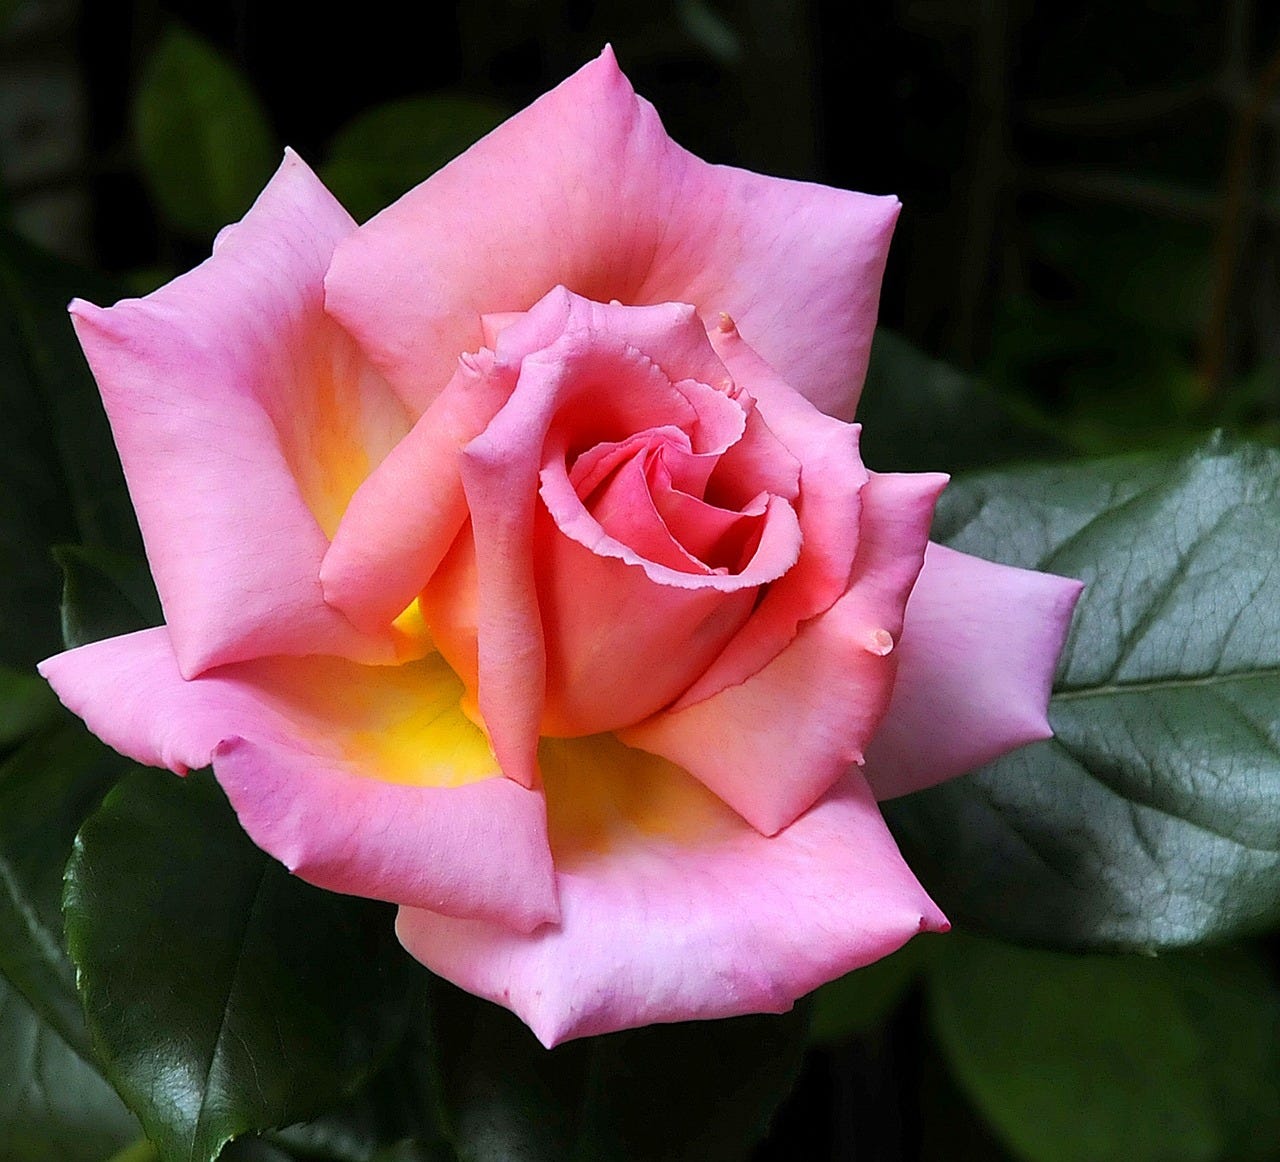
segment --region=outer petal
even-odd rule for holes
[[[430,968],[464,988],[513,1009],[545,1044],[652,1023],[786,1010],[801,996],[826,981],[882,957],[922,930],[944,930],[948,924],[906,868],[861,777],[853,773],[806,815],[773,839],[765,839],[740,821],[676,767],[622,749],[605,737],[559,744],[560,755],[542,754],[560,885],[562,920],[525,936],[479,921],[463,921],[416,909],[401,909],[397,933],[410,952]],[[563,818],[557,799],[568,801]]]
[[[456,355],[481,345],[480,314],[524,311],[559,283],[590,299],[638,304],[679,301],[695,304],[706,321],[727,310],[763,356],[825,411],[851,417],[864,374],[897,201],[708,165],[670,142],[653,107],[637,97],[608,50],[378,216],[340,247],[327,283],[329,309],[350,328],[390,380],[421,411],[448,380]]]
[[[273,653],[329,652],[367,659],[393,657],[390,640],[369,640],[324,603],[317,575],[328,537],[357,484],[409,426],[404,407],[322,308],[322,281],[335,245],[355,225],[300,159],[291,153],[243,221],[221,233],[211,259],[143,300],[125,300],[106,311],[78,301],[71,306],[76,329],[102,391],[182,670],[189,677],[211,666]]]
[[[42,662],[41,671],[67,706],[108,744],[138,761],[182,772],[211,763],[250,837],[304,879],[332,890],[432,908],[451,915],[478,916],[526,931],[558,915],[542,798],[498,775],[480,733],[455,710],[460,685],[437,658],[398,667],[365,667],[334,658],[268,658],[221,668],[191,682],[181,679],[167,631],[162,627],[81,647]]]
[[[947,478],[933,475],[874,475],[864,489],[862,533],[850,589],[829,611],[805,623],[787,648],[754,676],[694,705],[668,711],[619,734],[628,743],[663,756],[685,767],[764,835],[775,835],[821,797],[853,762],[858,764],[889,703],[897,663],[893,650],[902,628],[903,610],[921,567],[935,500]]]
[[[908,607],[899,654],[898,678],[884,722],[867,751],[866,775],[879,800],[926,788],[963,773],[1025,743],[1052,736],[1046,709],[1056,665],[1082,585],[1077,581],[996,564],[932,544]]]

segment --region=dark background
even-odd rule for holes
[[[175,20],[209,40],[240,68],[264,103],[276,137],[318,164],[335,132],[357,115],[391,99],[442,90],[489,98],[514,112],[611,42],[637,88],[657,104],[673,137],[708,159],[902,197],[905,207],[889,268],[881,318],[930,353],[981,372],[998,389],[1032,407],[1082,451],[1111,450],[1218,423],[1269,432],[1280,409],[1280,294],[1276,277],[1280,108],[1275,53],[1280,7],[1251,0],[1130,0],[1116,4],[1005,0],[808,0],[663,0],[642,6],[617,0],[477,0],[460,6],[365,1],[326,18],[312,5],[276,2],[7,0],[18,11],[3,42],[5,161],[10,199],[23,227],[74,256],[116,273],[177,271],[206,252],[209,239],[176,233],[155,215],[132,145],[130,106],[150,52]]]

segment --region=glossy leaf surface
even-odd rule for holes
[[[1013,939],[1063,947],[1152,948],[1184,946],[1260,930],[1280,917],[1280,562],[1275,543],[1280,521],[1280,452],[1216,440],[1183,457],[1135,457],[986,474],[953,484],[940,506],[934,534],[957,549],[1083,579],[1086,583],[1050,706],[1055,739],[1025,748],[969,776],[887,805],[885,811],[915,871],[955,922]]]

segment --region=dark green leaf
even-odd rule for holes
[[[163,616],[153,582],[145,562],[135,557],[113,551],[82,546],[59,546],[53,551],[64,577],[61,611],[63,640],[68,649],[92,642],[162,624]]]
[[[87,733],[80,723],[62,711],[56,725],[28,740],[0,766],[0,970],[65,1042],[86,1057],[92,1057],[72,968],[64,950],[61,910],[62,876],[77,830],[124,770],[126,762]]]
[[[379,1151],[371,1158],[370,1162],[456,1162],[457,1156],[448,1146],[437,1143],[421,1143],[410,1141],[402,1141]]]
[[[1240,952],[1204,957],[1083,956],[1028,950],[956,935],[928,974],[934,1029],[961,1083],[998,1131],[1028,1162],[1166,1162],[1170,1159],[1262,1160],[1280,1157],[1280,995],[1260,963]]]
[[[495,103],[457,94],[439,94],[404,99],[378,106],[358,116],[339,131],[330,144],[328,159],[321,172],[327,185],[358,221],[366,220],[447,163],[506,118],[510,111]]]
[[[0,416],[0,560],[0,662],[25,671],[60,646],[57,603],[58,571],[49,553],[51,545],[67,541],[140,553],[141,543],[99,397],[64,310],[69,299],[78,292],[110,303],[116,296],[114,288],[100,279],[63,265],[7,235],[0,234]]]
[[[959,370],[929,358],[893,333],[880,328],[876,334],[857,417],[863,426],[862,455],[871,468],[881,471],[959,471],[1006,462],[1061,454],[1066,448],[1052,436],[1016,414],[993,391]]]
[[[19,994],[0,977],[0,1162],[100,1162],[140,1135],[140,1128],[108,1084],[35,1014]]]
[[[111,1157],[107,1162],[159,1162],[159,1155],[154,1145],[147,1139],[141,1138]]]
[[[159,1162],[159,1154],[153,1144],[145,1138],[141,1138],[123,1149],[111,1157],[107,1162]]]
[[[755,1016],[722,1021],[659,1026],[581,1040],[545,1051],[523,1024],[505,1010],[445,987],[438,1007],[445,1103],[459,1156],[469,1162],[549,1162],[740,1161],[765,1130],[775,1108],[794,1084],[805,1045],[807,1021],[803,1008],[783,1016]]]
[[[176,27],[162,38],[144,72],[134,106],[134,125],[144,175],[164,217],[174,226],[197,235],[209,235],[243,215],[272,173],[278,155],[263,106],[241,73],[201,38]]]
[[[389,907],[320,891],[295,879],[247,840],[219,788],[206,772],[183,780],[153,770],[130,774],[82,828],[67,871],[64,907],[68,940],[93,1040],[108,1076],[138,1116],[168,1162],[213,1159],[229,1137],[307,1119],[344,1100],[379,1067],[401,1033],[410,982],[419,970],[396,945]]]
[[[921,1036],[918,1064],[919,1133],[920,1137],[919,1162],[1026,1162],[1009,1151],[957,1081],[933,1035]]]
[[[219,1157],[219,1162],[293,1162],[292,1155],[266,1141],[255,1138],[242,1138],[229,1143]]]
[[[376,1162],[401,1142],[413,1141],[422,1152],[405,1158],[451,1159],[453,1155],[443,1135],[439,1117],[438,1080],[436,1076],[427,996],[430,974],[416,969],[410,986],[420,1001],[411,1006],[404,1040],[384,1067],[348,1102],[307,1123],[292,1126],[271,1135],[273,1141],[308,1155],[340,1162]]]
[[[1056,739],[1029,747],[962,779],[885,806],[887,815],[913,867],[953,920],[1006,937],[1058,946],[1154,948],[1225,939],[1264,927],[1280,917],[1280,563],[1275,546],[1280,520],[1280,452],[1215,440],[1188,456],[1121,458],[1080,465],[992,473],[954,485],[944,497],[935,529],[941,540],[978,555],[1085,579],[1086,585],[1050,707]]]
[[[740,65],[745,54],[743,40],[737,29],[705,0],[677,0],[676,14],[682,27],[692,41],[709,56],[718,62],[733,67]]]
[[[0,666],[0,753],[53,721],[57,714],[57,700],[46,683],[34,673],[27,673]]]
[[[868,1031],[885,1020],[917,979],[935,949],[937,941],[926,936],[911,940],[892,955],[822,986],[813,995],[813,1015],[809,1040],[816,1044],[834,1044]]]

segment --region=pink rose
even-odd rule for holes
[[[652,1022],[787,1009],[799,995],[947,923],[901,860],[875,800],[926,786],[1047,733],[1047,689],[1079,586],[926,545],[940,475],[876,475],[861,465],[854,412],[897,202],[706,165],[675,146],[606,53],[359,230],[301,161],[291,154],[243,221],[223,232],[206,263],[144,299],[71,309],[111,420],[166,614],[166,626],[68,651],[41,666],[65,703],[121,753],[180,772],[210,763],[253,840],[309,882],[397,903],[403,944],[434,972],[516,1011],[545,1043]]]

